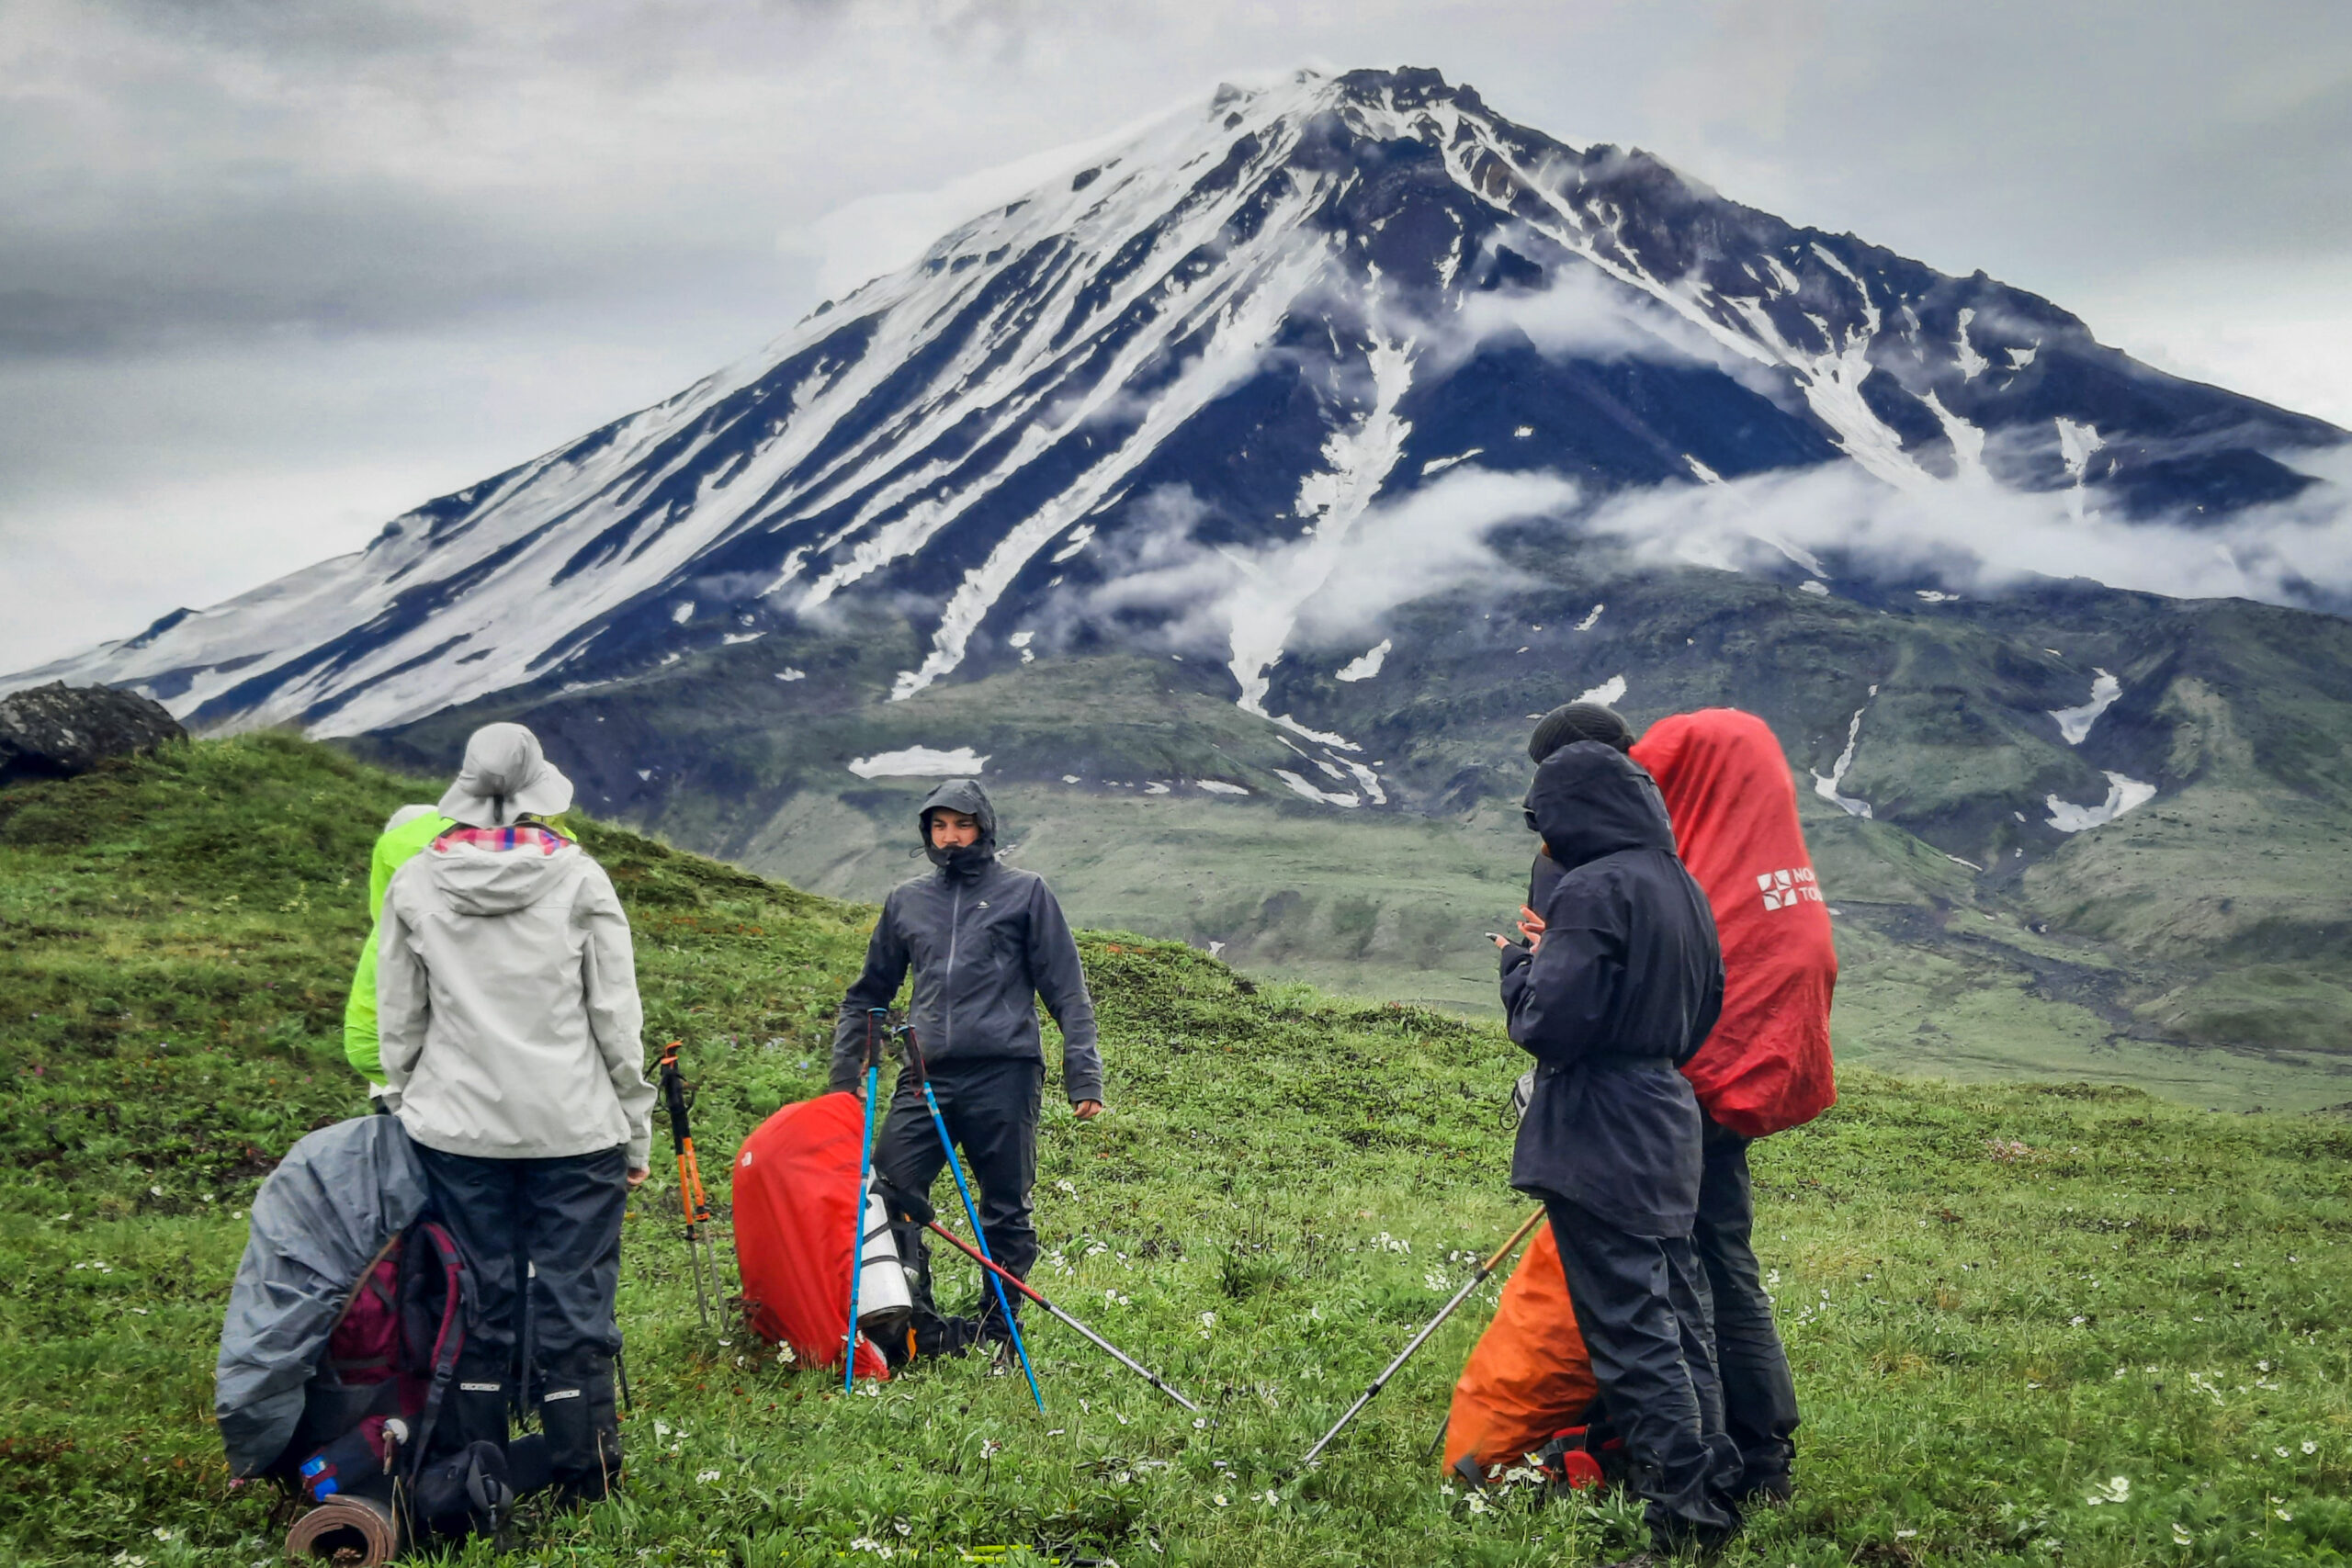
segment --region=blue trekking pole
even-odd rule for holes
[[[878,1029],[886,1011],[872,1008],[867,1012],[865,1094],[859,1185],[854,1219],[850,1260],[851,1279],[844,1358],[844,1393],[854,1391],[854,1355],[858,1335],[858,1305],[865,1231],[865,1218],[873,1174],[872,1161],[876,1095],[878,1091],[879,1052]]]
[[[920,1046],[910,1028],[901,1032],[905,1045],[903,1070],[910,1072],[921,1088],[933,1124],[939,1137],[981,1258],[991,1266],[987,1275],[1038,1409],[1044,1412],[1043,1399],[1011,1304],[989,1251],[987,1240],[958,1159],[927,1076]]]

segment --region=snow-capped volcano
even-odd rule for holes
[[[373,732],[523,683],[595,682],[823,615],[911,617],[929,649],[895,679],[902,697],[1083,611],[1119,621],[1123,578],[1158,581],[1154,616],[1213,592],[1237,702],[1265,714],[1272,671],[1303,615],[1351,572],[1365,520],[1388,508],[1392,603],[1460,530],[1557,514],[1630,490],[1734,481],[1766,471],[1850,464],[1898,490],[1974,484],[2067,497],[2074,514],[2222,513],[2291,498],[2311,481],[2273,454],[2343,440],[2333,427],[2154,372],[2098,344],[2073,315],[1984,277],[1952,278],[1852,238],[1804,230],[1721,198],[1639,152],[1568,147],[1510,123],[1429,71],[1300,74],[1265,90],[1232,90],[946,235],[918,261],[818,310],[760,355],[570,445],[395,520],[365,549],[18,679],[128,682],[205,729],[295,722],[322,736]],[[1228,576],[1206,589],[1153,553],[1170,533]]]

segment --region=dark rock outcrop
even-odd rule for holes
[[[129,691],[105,686],[69,687],[61,681],[0,698],[0,785],[28,779],[72,777],[87,772],[106,759],[150,750],[168,740],[187,739],[187,731],[160,703]]]

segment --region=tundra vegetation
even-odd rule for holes
[[[950,1362],[843,1397],[833,1381],[726,1326],[701,1329],[666,1170],[632,1201],[620,1298],[633,1391],[627,1495],[584,1514],[522,1516],[515,1560],[590,1563],[1001,1562],[1502,1564],[1591,1562],[1637,1545],[1637,1512],[1618,1499],[1549,1501],[1523,1480],[1465,1494],[1423,1456],[1486,1310],[1463,1311],[1310,1473],[1295,1459],[1529,1206],[1506,1188],[1508,1091],[1521,1058],[1493,1024],[1253,980],[1190,948],[1109,932],[1080,938],[1102,1016],[1113,1112],[1093,1125],[1049,1116],[1041,1145],[1038,1286],[1202,1400],[1198,1422],[1038,1314],[1031,1333],[1049,1414],[982,1360]],[[1795,1506],[1757,1517],[1727,1563],[2295,1564],[2352,1558],[2352,1132],[2337,1115],[2219,1114],[2090,1084],[1956,1085],[1849,1071],[1834,1111],[1757,1150],[1760,1244],[1806,1408]],[[386,813],[435,789],[280,735],[192,744],[0,800],[0,1556],[26,1563],[254,1564],[273,1560],[287,1516],[269,1486],[231,1486],[209,1418],[214,1338],[254,1187],[295,1137],[366,1107],[338,1050],[343,991],[363,929],[366,852]],[[727,1150],[766,1112],[821,1090],[831,1016],[873,915],[584,820],[573,824],[622,887],[637,931],[650,1045],[682,1039],[722,1216]],[[943,1263],[949,1295],[977,1283]]]

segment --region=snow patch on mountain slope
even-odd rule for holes
[[[1827,774],[1813,773],[1815,794],[1854,817],[1869,818],[1873,815],[1871,802],[1841,794],[1842,781],[1852,766],[1858,746],[1860,728],[1867,709],[1867,704],[1852,716],[1845,746]],[[1878,689],[1874,684],[1868,694],[1874,699]]]
[[[2063,739],[2071,746],[2080,746],[2087,737],[2094,724],[2121,695],[2120,680],[2102,668],[2094,668],[2095,678],[2088,701],[2082,705],[2050,711],[2052,717],[2058,723]]]
[[[1308,520],[1309,544],[1279,558],[1276,569],[1244,579],[1227,604],[1232,656],[1227,664],[1240,690],[1236,704],[1245,711],[1292,728],[1295,720],[1268,713],[1263,705],[1271,684],[1270,671],[1295,626],[1299,608],[1326,584],[1343,558],[1349,534],[1381,489],[1400,455],[1411,426],[1395,412],[1412,381],[1413,342],[1378,337],[1366,354],[1374,397],[1363,419],[1354,429],[1330,434],[1321,449],[1326,467],[1302,479],[1295,505],[1297,515]]]
[[[944,750],[920,745],[850,761],[848,770],[861,778],[945,776],[974,776],[981,773],[989,758],[967,746]]]
[[[1992,481],[1984,459],[1986,433],[1961,416],[1946,409],[1935,390],[1930,389],[1922,400],[1939,423],[1952,450],[1957,479],[1964,483],[1984,484]]]
[[[2098,805],[2086,807],[2066,803],[2052,793],[2045,797],[2045,807],[2050,814],[2047,825],[2062,832],[2071,834],[2105,825],[2153,800],[2158,791],[2154,784],[2132,779],[2120,773],[2108,771],[2104,773],[2109,785],[2106,799]]]
[[[1376,645],[1343,666],[1335,672],[1334,679],[1343,682],[1354,682],[1373,678],[1379,673],[1393,645],[1392,639],[1384,638]]]
[[[1276,768],[1272,771],[1295,795],[1323,804],[1343,807],[1356,807],[1362,803],[1355,794],[1324,791],[1301,775],[1286,769]]]
[[[1976,313],[1973,308],[1963,308],[1959,310],[1957,318],[1958,330],[1954,348],[1956,361],[1965,380],[1973,380],[1990,367],[1990,361],[1973,345],[1970,336],[1970,326]]]

